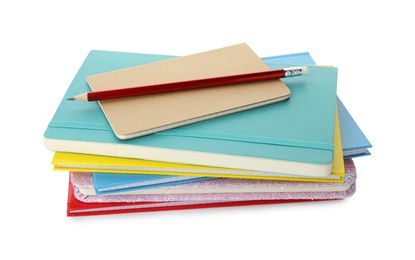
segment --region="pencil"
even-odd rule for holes
[[[276,79],[287,77],[300,76],[307,73],[307,67],[303,66],[296,67],[293,67],[275,70],[264,71],[244,74],[240,74],[200,79],[176,82],[172,82],[152,85],[139,86],[135,87],[91,92],[84,93],[73,97],[67,98],[67,100],[80,101],[96,101],[129,97],[154,94],[161,93],[194,89],[195,89],[228,85],[251,82]]]

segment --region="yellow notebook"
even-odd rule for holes
[[[310,177],[282,174],[279,176],[275,176],[276,173],[271,173],[256,171],[252,171],[240,169],[235,169],[203,166],[143,160],[139,159],[82,154],[72,153],[56,152],[52,162],[55,170],[95,172],[104,172],[134,174],[152,174],[171,175],[194,176],[220,177],[239,178],[300,181],[329,182],[342,182],[345,174],[338,114],[336,113],[334,140],[335,147],[332,168],[332,173],[326,177]]]

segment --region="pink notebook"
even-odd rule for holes
[[[345,164],[346,175],[344,185],[349,185],[349,188],[343,191],[309,192],[280,192],[216,193],[162,194],[138,195],[85,195],[79,191],[84,188],[91,188],[93,184],[92,177],[87,174],[70,174],[76,178],[72,179],[69,186],[68,207],[68,216],[74,216],[138,212],[183,209],[234,206],[264,204],[276,204],[280,203],[344,199],[353,195],[356,189],[356,169],[352,159],[346,159]],[[271,182],[280,183],[286,183],[285,187],[308,185],[313,185],[318,188],[321,185],[338,185],[338,183],[316,183],[273,181],[263,181],[269,186]],[[194,185],[196,183],[185,184],[172,186],[172,190],[185,186]],[[208,185],[210,181],[201,181],[198,186],[201,188]],[[247,180],[252,182],[258,186],[257,180]],[[240,179],[229,179],[237,181],[241,185]],[[248,186],[245,182],[244,187]]]

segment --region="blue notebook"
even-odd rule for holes
[[[182,184],[191,182],[195,182],[204,180],[213,179],[208,177],[177,176],[165,175],[144,175],[134,174],[102,173],[93,173],[93,181],[96,194],[100,195],[123,191],[123,192],[127,192],[131,190],[145,189],[152,188],[174,185]]]
[[[271,63],[292,64],[314,65],[316,64],[308,52],[301,52],[303,53],[298,53],[282,55],[273,56],[262,58],[263,61],[267,63]]]
[[[89,91],[85,76],[167,59],[173,56],[99,51],[91,51],[81,67],[61,102],[45,133],[45,145],[51,150],[137,158],[182,163],[245,169],[311,176],[324,176],[330,174],[333,155],[334,119],[336,103],[337,68],[309,67],[309,74],[301,77],[283,79],[291,90],[291,97],[289,101],[209,120],[127,141],[121,141],[116,138],[97,103],[91,102],[87,103],[66,101],[66,98]],[[283,68],[287,65],[266,62],[271,69]],[[307,53],[302,53],[291,57],[306,57],[307,62],[313,62]]]
[[[355,121],[339,98],[337,102],[338,105],[339,121],[341,129],[341,133],[343,149],[343,156],[347,159],[361,156],[370,155],[368,148],[370,148],[373,146],[371,144]]]

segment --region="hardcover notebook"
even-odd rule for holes
[[[184,164],[169,163],[165,162],[142,160],[138,159],[92,155],[88,154],[68,153],[56,152],[52,162],[55,170],[93,172],[103,172],[120,173],[137,174],[141,175],[145,174],[193,176],[241,178],[267,179],[272,180],[308,181],[319,182],[343,182],[344,170],[342,147],[340,132],[339,121],[336,116],[335,132],[334,139],[335,146],[333,163],[332,164],[332,173],[327,176],[318,177],[294,175],[294,174],[289,175],[285,174],[277,173],[225,168],[212,167]]]
[[[371,154],[369,150],[372,146],[368,139],[355,121],[342,102],[339,97],[337,98],[338,112],[339,114],[343,152],[344,158],[348,158],[348,159]],[[311,57],[308,53],[299,53],[295,54],[281,55],[262,58],[263,62],[276,63],[299,64],[315,64],[314,60]]]
[[[291,91],[291,98],[287,101],[220,117],[130,140],[122,141],[115,137],[104,115],[96,102],[77,102],[69,101],[65,99],[90,90],[85,78],[90,75],[168,59],[172,56],[98,51],[91,51],[70,86],[45,132],[45,144],[48,149],[55,151],[136,158],[149,160],[230,168],[234,168],[310,176],[326,176],[330,174],[333,157],[334,141],[334,124],[336,100],[337,69],[310,66],[306,76],[282,79]],[[270,69],[282,68],[288,65],[267,63]]]

